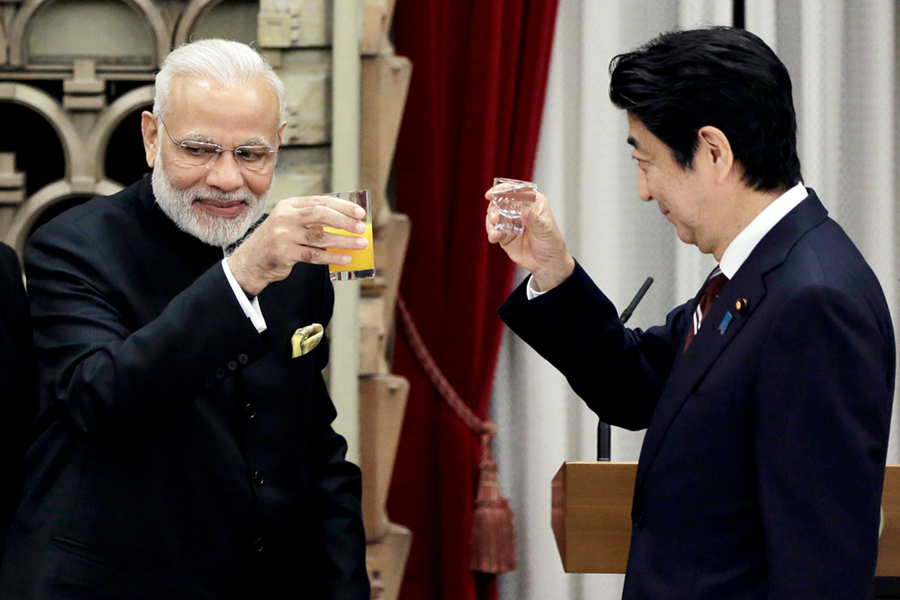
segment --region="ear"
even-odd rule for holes
[[[698,132],[699,146],[695,157],[708,161],[715,173],[716,182],[723,183],[727,177],[735,171],[735,160],[729,140],[721,130],[713,126],[704,126]]]
[[[151,112],[145,111],[141,115],[141,129],[145,153],[146,161],[149,167],[153,169],[157,154],[157,150],[161,132],[160,133],[159,124],[155,116]]]
[[[282,122],[277,131],[276,141],[277,147],[280,147],[281,145],[282,138],[283,132],[287,124],[286,120]]]

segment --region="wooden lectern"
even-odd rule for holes
[[[552,526],[564,569],[567,573],[625,573],[632,527],[631,508],[637,466],[636,462],[565,462],[552,481]],[[900,465],[887,465],[883,494],[884,528],[880,539],[876,577],[900,577]]]

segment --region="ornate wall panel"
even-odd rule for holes
[[[170,28],[158,7],[152,0],[25,0],[12,22],[9,33],[9,62],[11,66],[54,67],[69,64],[75,58],[90,57],[110,70],[129,71],[141,66],[145,72],[155,69],[168,52],[171,39]]]
[[[170,50],[190,39],[221,37],[257,44],[257,29],[261,24],[270,44],[264,51],[285,82],[287,126],[273,198],[325,191],[330,178],[330,54],[331,2],[325,0],[263,1],[263,14],[257,0],[0,0],[0,118],[11,114],[8,103],[27,106],[51,124],[57,139],[43,139],[40,143],[61,149],[66,169],[60,181],[47,181],[23,195],[22,191],[38,174],[16,171],[18,149],[0,146],[0,153],[13,154],[0,160],[0,238],[20,250],[30,230],[55,203],[71,204],[79,198],[131,183],[138,172],[145,170],[136,115],[152,106],[154,72]],[[138,151],[107,153],[111,139],[124,139]],[[283,34],[272,34],[272,23],[282,18],[278,15],[289,15]],[[119,128],[135,127],[133,139]],[[123,161],[141,162],[137,168]],[[25,183],[9,188],[21,178]]]

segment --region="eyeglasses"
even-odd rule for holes
[[[274,166],[277,150],[267,145],[250,145],[240,146],[233,149],[223,148],[217,144],[197,141],[187,140],[179,142],[172,137],[162,118],[157,117],[163,126],[170,141],[179,148],[174,161],[181,166],[188,167],[210,167],[218,156],[224,152],[231,152],[240,167],[254,172],[261,173],[267,172]]]

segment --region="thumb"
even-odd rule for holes
[[[534,211],[533,208],[525,206],[521,214],[521,219],[525,228],[531,231],[536,237],[541,238],[545,237],[552,232],[549,221],[541,215]]]

